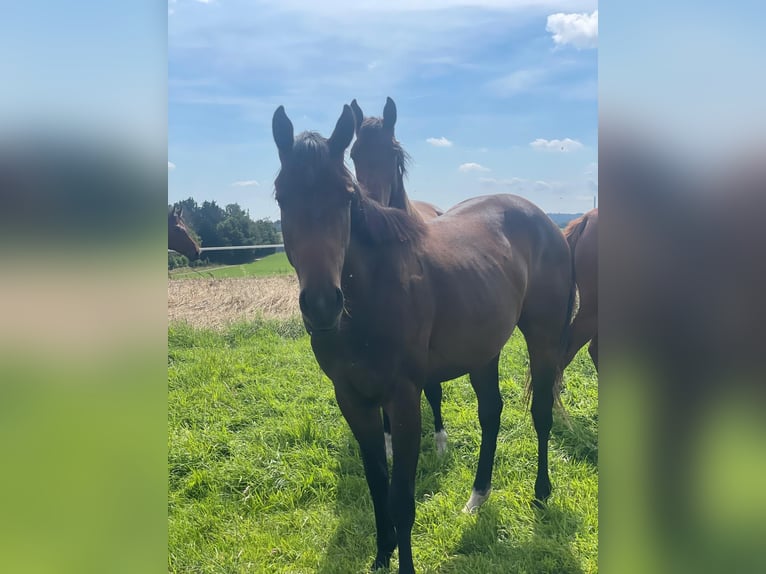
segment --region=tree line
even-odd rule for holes
[[[235,203],[229,204],[222,208],[213,201],[205,201],[200,205],[192,197],[174,204],[181,207],[185,224],[192,234],[202,247],[270,244],[281,243],[281,235],[278,231],[278,225],[267,219],[252,220],[248,212]],[[204,252],[200,260],[191,265],[218,264],[236,264],[247,263],[274,252],[275,248],[262,248],[264,249],[218,251]],[[168,262],[169,269],[180,266],[189,265],[188,259],[180,254],[169,253]],[[168,210],[173,208],[170,204]]]

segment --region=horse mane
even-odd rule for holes
[[[398,141],[394,140],[394,149],[396,160],[397,176],[397,185],[392,189],[391,200],[391,206],[406,210],[408,209],[408,197],[404,185],[404,180],[407,175],[407,170],[410,158],[406,151],[402,148]]]
[[[352,235],[371,245],[378,245],[388,243],[405,243],[416,244],[420,242],[425,234],[426,228],[422,218],[401,208],[383,206],[377,202],[368,198],[357,184],[355,184],[352,202]]]

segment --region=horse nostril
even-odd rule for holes
[[[332,286],[328,286],[324,288],[310,288],[302,290],[299,296],[299,306],[304,317],[315,329],[330,329],[336,324],[343,307],[343,294],[341,290]]]

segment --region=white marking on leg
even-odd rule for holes
[[[472,493],[470,498],[463,508],[463,512],[469,514],[473,513],[488,499],[491,492],[491,486],[484,494],[472,488]]]
[[[434,438],[436,446],[436,450],[438,455],[442,455],[446,452],[447,446],[447,434],[445,428],[440,431],[434,433]]]
[[[387,459],[390,460],[393,458],[392,437],[390,433],[384,433],[385,445]]]

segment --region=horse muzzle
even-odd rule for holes
[[[302,290],[299,297],[299,304],[305,327],[310,334],[329,331],[333,331],[337,328],[343,309],[344,300],[342,291],[336,287],[324,289],[311,289],[307,288]]]

